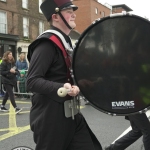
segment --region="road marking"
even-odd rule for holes
[[[85,106],[80,106],[80,110],[81,109],[85,108]]]
[[[116,140],[112,142],[113,145],[117,139],[118,140],[119,139],[126,134],[132,129],[131,126],[125,130]],[[146,112],[147,117],[149,118],[150,116],[150,110]]]
[[[5,134],[1,136],[0,137],[0,141],[4,140],[11,137],[21,133],[30,129],[30,126],[29,125],[27,126],[17,128],[14,130],[15,129],[10,130],[9,129],[9,133]],[[8,131],[8,130],[5,130],[7,131]]]
[[[15,110],[11,104],[10,103],[10,107],[9,112],[12,112],[10,113],[9,114],[9,126],[10,130],[12,128],[13,130],[13,127],[15,131],[17,127],[16,122],[16,117]]]
[[[29,125],[22,127],[17,127],[16,121],[16,117],[15,110],[9,100],[10,110],[9,108],[9,113],[1,114],[0,115],[9,115],[9,128],[1,129],[0,128],[0,132],[1,132],[5,131],[6,133],[7,131],[9,132],[0,136],[0,141],[4,140],[11,137],[21,133],[30,129],[30,125]],[[28,102],[16,101],[18,102],[16,103],[30,103]],[[20,112],[23,113],[29,113],[29,111],[25,111],[27,112]]]
[[[0,141],[4,140],[11,137],[21,133],[30,129],[30,125],[29,125],[22,127],[17,127],[16,121],[16,117],[15,110],[10,102],[11,101],[7,101],[7,104],[11,105],[10,106],[9,112],[0,114],[0,116],[9,115],[9,128],[0,129],[0,132],[5,132],[3,131],[7,132],[7,131],[9,132],[0,136]],[[32,102],[17,101],[16,102],[16,103],[29,104]],[[20,114],[28,113],[31,111],[26,110],[28,111],[21,111]],[[30,107],[21,107],[24,109],[30,109]],[[82,109],[86,106],[80,106],[80,109]]]

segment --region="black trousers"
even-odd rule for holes
[[[10,98],[11,103],[15,109],[17,106],[15,102],[13,91],[13,85],[5,84],[4,85],[4,86],[6,90],[6,92],[3,99],[2,104],[3,105],[5,105],[8,99],[9,96]]]
[[[72,139],[69,139],[68,137],[68,141],[63,140],[66,138],[64,134],[64,138],[60,141],[59,139],[58,141],[60,135],[53,135],[54,140],[53,143],[54,144],[49,144],[45,142],[48,141],[52,135],[47,133],[47,134],[42,135],[44,132],[42,134],[38,135],[34,134],[34,140],[37,145],[36,146],[36,150],[102,150],[102,148],[100,144],[95,136],[88,126],[83,117],[79,117],[79,115],[78,115],[74,118],[77,119],[77,126],[76,130]],[[64,142],[63,146],[61,145],[62,141]],[[61,122],[60,125],[61,127]],[[42,140],[45,139],[44,141]],[[72,132],[71,130],[70,132]]]
[[[135,114],[137,115],[132,115],[127,117],[129,118],[132,129],[131,131],[130,131],[125,135],[119,139],[112,145],[111,145],[110,149],[113,150],[123,150],[125,149],[137,140],[143,135],[143,141],[145,150],[150,150],[150,123],[146,115],[147,114]]]
[[[35,150],[102,150],[101,144],[99,142],[96,137],[93,133],[88,126],[85,119],[82,114],[79,113],[75,115],[75,119],[73,121],[72,117],[66,118],[65,116],[64,109],[64,105],[63,100],[61,103],[56,101],[57,99],[54,100],[43,94],[34,94],[32,97],[32,105],[30,113],[30,122],[31,130],[33,131],[34,139],[36,146]]]

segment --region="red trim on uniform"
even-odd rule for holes
[[[68,77],[70,77],[70,72],[69,68],[71,67],[71,61],[70,57],[67,53],[63,45],[58,37],[54,35],[52,35],[49,39],[55,43],[61,50],[63,54],[65,60],[68,70]]]

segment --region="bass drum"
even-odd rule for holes
[[[93,24],[86,29],[80,37],[76,45],[73,55],[73,59],[72,66],[75,83],[78,85],[82,94],[93,106],[99,110],[108,114],[115,115],[128,115],[146,112],[150,105],[150,22],[147,20],[138,16],[129,14],[124,15],[119,15],[111,16],[96,20]]]

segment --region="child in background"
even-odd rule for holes
[[[25,83],[26,79],[26,75],[25,77],[26,72],[23,70],[21,72],[20,70],[20,75],[18,79],[17,83],[19,90],[18,88],[18,92],[22,93],[26,93]],[[25,98],[26,96],[22,94],[22,97]]]

